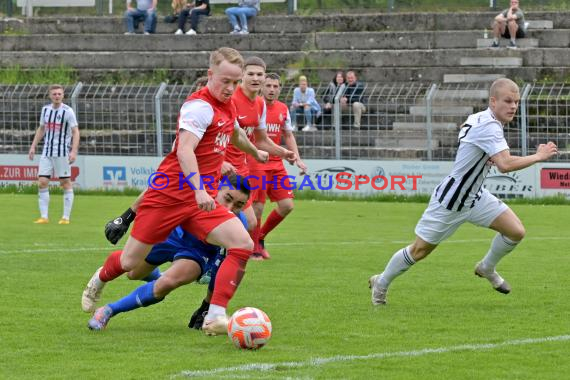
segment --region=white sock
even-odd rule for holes
[[[490,249],[482,261],[482,265],[485,270],[494,270],[499,261],[516,247],[519,241],[513,241],[498,232],[492,241]]]
[[[48,217],[48,212],[50,197],[49,192],[49,188],[44,188],[46,189],[39,189],[39,208],[41,216],[41,218],[47,219]]]
[[[208,312],[206,318],[210,320],[213,319],[218,316],[225,316],[226,314],[226,310],[225,308],[218,305],[210,304]]]
[[[74,198],[74,193],[72,189],[70,190],[64,190],[63,197],[64,204],[63,211],[63,218],[69,220]]]
[[[494,38],[494,43],[498,44],[499,42],[499,38]]]
[[[384,271],[380,276],[379,283],[381,287],[387,289],[392,281],[397,277],[409,269],[415,262],[411,254],[408,246],[400,250],[394,254],[388,263]]]

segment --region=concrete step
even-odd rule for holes
[[[554,25],[552,19],[540,20],[529,20],[531,19],[527,20],[528,24],[527,28],[528,30],[539,29],[553,29]]]
[[[151,77],[155,78],[153,83],[158,84],[163,81],[174,83],[183,83],[192,84],[195,79],[206,74],[206,63],[200,67],[180,67],[176,68],[156,67],[99,67],[75,67],[73,74],[74,79],[86,83],[123,83],[127,80],[131,83],[138,83]],[[470,79],[481,76],[481,79],[489,79],[483,76],[495,68],[480,66],[456,66],[452,68],[447,66],[423,67],[419,66],[401,67],[363,67],[356,63],[349,67],[357,72],[361,80],[368,82],[382,82],[386,83],[403,82],[442,82],[445,76],[452,72],[460,79]],[[501,75],[510,78],[517,78],[530,82],[546,78],[550,81],[565,81],[570,73],[570,67],[560,66],[567,62],[559,61],[557,65],[551,66],[531,65],[520,67],[500,67]],[[308,66],[301,69],[272,64],[268,66],[268,70],[275,71],[293,83],[300,74],[308,75],[326,84],[334,77],[338,67],[312,67]],[[46,66],[40,65],[34,68],[21,66],[23,71],[33,72]],[[4,60],[4,67],[17,65],[19,60]]]
[[[114,52],[160,52],[211,51],[223,46],[230,46],[240,51],[305,51],[314,47],[314,34],[266,34],[256,34],[254,38],[224,34],[205,34],[198,37],[192,36],[176,36],[164,34],[158,34],[147,36],[142,35],[76,34],[71,34],[65,37],[65,51]],[[33,35],[0,35],[0,51],[21,51],[52,52],[62,50],[61,35],[57,34],[40,36]]]
[[[434,149],[439,147],[439,142],[437,139],[433,139],[428,142],[425,138],[416,137],[400,136],[402,137],[385,138],[387,137],[375,139],[375,148],[392,149],[398,147],[409,149],[430,149],[428,148]]]
[[[444,74],[443,79],[443,83],[469,83],[488,82],[492,82],[499,78],[503,78],[506,76],[503,74]]]
[[[434,100],[452,100],[456,101],[467,100],[475,100],[488,99],[489,93],[487,89],[466,90],[462,89],[442,89],[436,91],[434,95]]]
[[[465,106],[433,106],[432,109],[432,115],[437,116],[466,116],[473,113],[473,107]],[[427,110],[425,106],[412,106],[409,111],[411,115],[416,116],[426,116]]]
[[[377,50],[381,49],[400,50],[412,50],[485,48],[489,47],[493,39],[480,39],[480,31],[429,31],[427,32],[356,32],[334,33],[327,32],[305,33],[257,33],[253,36],[235,36],[224,33],[209,33],[198,36],[175,36],[168,34],[156,34],[151,36],[115,34],[71,34],[66,37],[65,51],[210,51],[222,46],[231,46],[241,51],[267,51],[350,50]],[[0,51],[52,51],[61,49],[61,34],[47,34],[40,37],[36,35],[0,35]],[[518,39],[517,43],[520,48],[542,47],[565,48],[570,44],[570,30],[543,31],[533,33],[533,38]],[[507,41],[502,39],[501,46],[506,47]]]
[[[460,60],[460,66],[479,66],[502,67],[521,67],[523,64],[523,59],[519,57],[462,57]]]
[[[539,40],[535,38],[522,38],[516,40],[517,48],[535,48],[539,46]],[[492,48],[493,38],[483,39],[479,38],[476,42],[478,48]],[[500,39],[499,43],[501,47],[507,47],[510,40],[504,39]]]
[[[427,131],[427,124],[422,122],[393,122],[393,130],[402,130],[423,131]],[[453,132],[451,131],[457,131],[457,123],[431,123],[432,130],[441,130]]]
[[[448,13],[444,16],[440,13],[380,13],[319,15],[306,16],[262,15],[256,18],[253,30],[257,33],[280,33],[292,31],[303,33],[326,30],[339,32],[352,31],[382,31],[391,30],[414,31],[439,30],[475,30],[482,31],[485,25],[490,25],[491,20],[495,17],[497,12],[465,12],[461,13]],[[30,34],[44,34],[61,33],[66,34],[89,33],[107,33],[116,34],[125,32],[123,17],[34,17],[23,21],[3,20],[0,24],[0,32],[9,29],[16,31],[23,31]],[[570,12],[526,12],[525,17],[531,21],[529,28],[533,29],[551,27],[562,29],[570,29]],[[203,17],[198,31],[205,32],[229,33],[230,25],[225,16]],[[173,33],[177,28],[176,24],[169,24],[158,22],[158,33]],[[545,21],[552,21],[551,25]]]
[[[365,67],[439,67],[478,66],[497,67],[521,67],[524,63],[529,66],[559,67],[562,63],[570,62],[570,49],[538,49],[528,50],[524,49],[480,50],[475,57],[472,49],[446,49],[444,50],[364,50],[340,51],[291,51],[277,52],[273,51],[260,54],[258,52],[242,51],[243,56],[260,55],[272,70],[301,65],[303,71],[313,68],[336,70],[340,67],[360,68]],[[7,51],[0,51],[0,65],[6,66],[17,65],[28,68],[64,65],[77,68],[156,69],[183,69],[207,67],[209,51],[201,51],[189,52],[185,51],[157,52],[144,51],[134,52],[78,52],[58,51],[58,55],[51,52]]]

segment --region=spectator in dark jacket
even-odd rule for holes
[[[345,82],[344,74],[342,71],[338,71],[333,79],[329,84],[323,96],[323,110],[325,114],[331,114],[332,110],[334,99],[340,89],[341,85]]]
[[[209,0],[195,0],[194,2],[188,3],[180,13],[178,20],[178,28],[174,35],[180,35],[184,34],[189,35],[193,35],[197,34],[198,23],[201,16],[210,16],[210,9]],[[184,32],[185,24],[188,18],[190,18],[191,27],[185,34]]]
[[[357,80],[357,77],[354,71],[348,71],[346,75],[347,82],[347,86],[343,95],[340,100],[342,110],[346,112],[351,106],[353,115],[353,126],[355,129],[359,129],[361,125],[361,121],[362,113],[366,111],[365,100],[363,94],[365,87],[363,83]]]

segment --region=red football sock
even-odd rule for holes
[[[283,221],[285,217],[281,216],[276,210],[273,210],[269,215],[261,229],[260,236],[261,241],[262,240],[266,238],[264,237],[270,232],[278,225]]]
[[[237,289],[244,275],[247,262],[252,252],[251,250],[235,248],[230,248],[227,252],[227,256],[221,265],[217,273],[213,295],[210,303],[213,305],[217,305],[226,308],[229,301],[233,296]]]
[[[123,269],[120,262],[120,258],[123,251],[122,250],[118,250],[111,253],[106,260],[104,264],[102,269],[99,274],[99,279],[104,282],[110,281],[118,277],[127,271],[125,271]]]

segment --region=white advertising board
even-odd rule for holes
[[[294,189],[307,190],[311,189],[342,194],[352,194],[369,195],[378,193],[411,195],[416,194],[430,194],[437,185],[449,172],[453,162],[445,161],[367,161],[345,160],[306,160],[309,170],[309,175],[301,178],[297,167],[285,164],[289,174],[294,177]],[[155,171],[161,161],[160,157],[84,156],[80,156],[72,166],[72,176],[77,187],[88,189],[122,189],[126,187],[145,189],[150,175]],[[520,171],[504,174],[492,169],[484,185],[494,194],[502,198],[529,197],[552,195],[563,193],[570,196],[570,163],[544,163]],[[39,155],[31,162],[26,155],[0,155],[0,183],[34,183],[37,178],[37,167]]]

